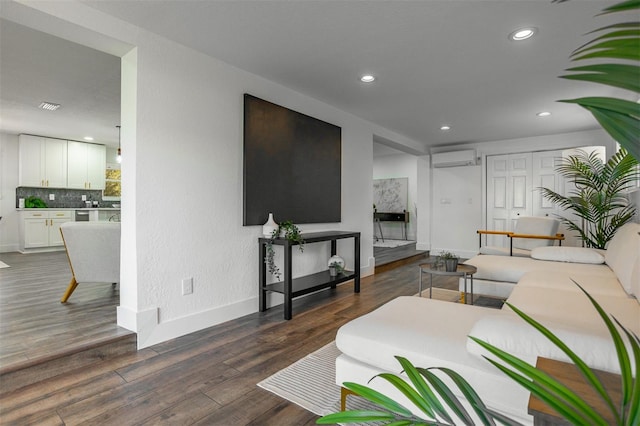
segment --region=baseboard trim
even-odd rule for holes
[[[138,349],[144,348],[198,331],[256,312],[258,304],[257,298],[252,298],[240,302],[207,310],[183,317],[160,322],[155,325],[150,321],[144,321],[140,323],[137,331],[138,335]]]

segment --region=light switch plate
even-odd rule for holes
[[[186,278],[182,280],[182,295],[188,295],[193,293],[193,278]]]

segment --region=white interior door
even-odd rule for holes
[[[533,187],[533,216],[540,216],[555,217],[559,210],[559,208],[549,200],[543,197],[541,192],[538,188],[542,187],[550,189],[560,194],[564,194],[564,183],[562,177],[556,173],[555,168],[562,162],[562,150],[555,151],[533,152],[532,159]]]
[[[508,167],[508,155],[502,155],[498,156],[487,156],[487,208],[488,212],[487,219],[487,229],[494,230],[505,231],[509,229],[508,221],[510,213],[510,208],[508,198],[508,192],[507,183],[509,178]],[[496,239],[489,238],[492,246]]]
[[[513,230],[518,216],[532,215],[532,153],[512,154],[492,156],[487,156],[487,229],[492,230],[509,231]],[[503,236],[487,235],[487,241],[482,244],[507,247],[508,239]]]

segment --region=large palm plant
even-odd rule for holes
[[[624,89],[634,93],[632,100],[619,99],[607,97],[587,97],[561,101],[580,105],[592,113],[604,130],[640,162],[640,104],[635,102],[640,91],[640,68],[637,64],[640,60],[640,23],[637,19],[638,15],[636,11],[631,21],[612,25],[597,29],[594,33],[604,33],[574,51],[571,56],[573,61],[612,59],[618,63],[598,63],[567,69],[570,73],[561,77],[567,79],[586,81]],[[604,9],[602,14],[626,12],[640,10],[640,0],[628,0]],[[568,0],[554,0],[554,2],[562,2]]]
[[[594,151],[590,154],[579,150],[577,154],[567,157],[555,170],[575,184],[575,190],[570,191],[568,196],[561,195],[547,188],[540,188],[543,196],[566,210],[573,212],[581,221],[576,221],[565,217],[561,218],[569,230],[577,231],[587,247],[603,249],[619,228],[633,218],[636,208],[626,199],[625,192],[634,181],[638,180],[637,161],[623,149],[604,163]]]

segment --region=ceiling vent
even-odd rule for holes
[[[432,167],[437,168],[449,167],[464,166],[476,165],[476,154],[475,150],[461,150],[463,151],[458,151],[435,153],[431,156]]]
[[[39,106],[39,108],[47,110],[54,111],[58,109],[58,108],[62,105],[48,102],[42,102]]]

